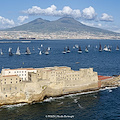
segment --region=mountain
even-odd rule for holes
[[[25,31],[34,32],[47,33],[62,32],[64,31],[69,32],[86,33],[84,32],[88,33],[88,32],[92,34],[100,34],[98,33],[105,34],[115,34],[113,35],[117,34],[117,33],[106,30],[105,30],[98,28],[92,27],[85,25],[74,19],[69,17],[65,17],[61,18],[55,21],[52,21],[44,20],[40,18],[34,20],[28,23],[22,25],[7,29],[4,31]]]

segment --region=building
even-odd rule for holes
[[[76,71],[73,70],[69,67],[64,66],[60,67],[55,66],[55,67],[35,68],[28,68],[8,69],[2,69],[0,76],[0,105],[5,104],[10,104],[22,102],[26,102],[29,103],[34,101],[43,100],[45,96],[57,96],[81,91],[86,90],[98,89],[98,77],[97,72],[95,72],[94,73],[93,68],[83,69]]]
[[[19,68],[17,69],[2,69],[1,74],[2,76],[13,75],[18,75],[22,80],[23,81],[28,81],[28,72],[32,72],[36,73],[37,72],[36,69],[30,68]]]

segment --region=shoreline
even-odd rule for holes
[[[95,90],[86,91],[88,90],[85,91],[84,89],[82,92],[75,92],[67,94],[56,96],[51,96],[39,101],[34,101],[30,103],[25,102],[21,102],[10,104],[6,104],[0,105],[0,108],[8,108],[13,106],[14,107],[18,107],[26,105],[30,105],[38,103],[42,103],[47,102],[58,99],[63,99],[67,97],[74,96],[85,95],[95,93],[106,90],[110,90],[119,88],[120,86],[111,86],[109,87],[105,87]]]

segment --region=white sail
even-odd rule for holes
[[[31,53],[29,49],[29,47],[27,47],[25,54],[28,55],[32,54]]]
[[[20,55],[20,50],[18,46],[16,53],[16,55]]]
[[[42,52],[40,50],[39,55],[42,55]]]
[[[3,55],[2,48],[1,50],[1,55]]]

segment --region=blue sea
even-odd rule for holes
[[[9,40],[14,42],[8,43],[0,43],[0,50],[1,48],[4,54],[1,56],[0,54],[0,71],[3,68],[26,68],[32,67],[35,68],[49,67],[58,66],[69,66],[74,70],[78,70],[81,68],[92,68],[100,75],[112,76],[113,75],[120,75],[120,51],[115,50],[118,44],[120,48],[120,40],[88,40],[35,40],[30,42],[22,43],[15,40]],[[0,120],[44,120],[59,119],[64,120],[62,119],[71,120],[71,119],[78,120],[120,120],[120,88],[106,88],[95,92],[85,93],[81,93],[63,96],[61,97],[49,98],[44,101],[39,103],[27,104],[8,105],[0,107]],[[103,49],[105,45],[106,45],[111,47],[112,51],[110,52],[104,52],[106,51],[98,52],[99,44],[101,44]],[[46,47],[50,47],[49,55],[44,55],[46,54],[39,55],[39,49],[44,51],[48,48]],[[80,45],[82,50],[83,50],[82,54],[78,54],[77,49],[73,49],[73,45]],[[67,46],[69,46],[71,53],[62,54],[62,52]],[[31,55],[24,55],[25,51],[28,46],[31,52]],[[18,45],[20,48],[21,55],[19,56],[15,55]],[[14,54],[13,56],[9,56],[8,51],[9,47],[11,47]],[[87,45],[89,52],[86,54],[84,50]],[[40,47],[42,43],[43,47]]]

